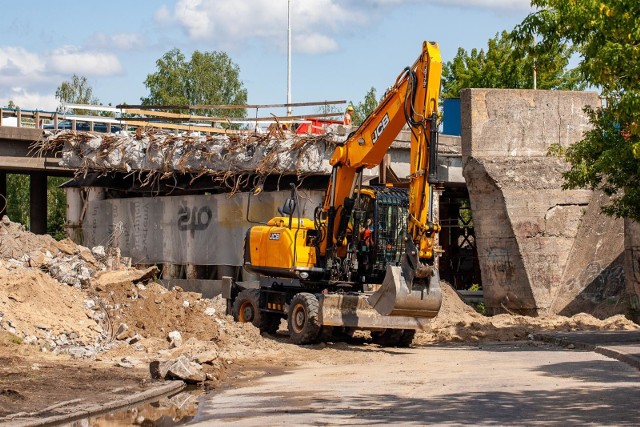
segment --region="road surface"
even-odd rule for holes
[[[479,346],[448,345],[403,349],[382,349],[375,346],[350,347],[343,349],[352,353],[350,364],[329,359],[309,361],[280,375],[241,379],[236,387],[207,395],[193,421],[195,425],[245,425],[249,426],[294,425],[458,425],[462,424],[519,425],[638,425],[640,421],[640,371],[623,363],[589,351],[562,348],[537,342],[485,343]]]

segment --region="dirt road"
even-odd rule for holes
[[[384,349],[373,346],[348,347],[344,344],[335,344],[332,350],[350,352],[350,360],[342,356],[338,365],[334,359],[314,359],[281,375],[272,375],[257,379],[250,374],[239,382],[239,387],[210,395],[201,403],[199,413],[194,420],[201,425],[309,425],[436,424],[440,425],[481,424],[551,425],[582,424],[605,425],[637,425],[640,378],[638,371],[624,364],[591,352],[564,349],[535,342],[485,343],[479,346],[446,345],[403,349]]]

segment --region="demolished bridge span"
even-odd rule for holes
[[[346,139],[334,133],[319,135],[301,135],[283,132],[212,135],[186,134],[170,134],[150,128],[146,130],[139,129],[135,133],[121,132],[114,134],[103,134],[92,132],[64,131],[48,135],[35,149],[39,151],[62,150],[61,165],[76,170],[78,175],[85,175],[89,172],[141,172],[164,179],[172,177],[175,173],[219,177],[223,175],[248,173],[263,176],[274,174],[298,175],[303,174],[325,173],[329,171],[328,160],[336,144]]]

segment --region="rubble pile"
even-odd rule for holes
[[[62,149],[63,154],[61,164],[76,170],[80,176],[90,171],[150,172],[152,177],[167,178],[176,173],[217,176],[244,173],[261,175],[276,174],[301,174],[322,172],[323,162],[332,153],[334,145],[345,138],[331,132],[321,135],[299,135],[288,132],[252,133],[237,133],[206,135],[192,134],[172,134],[151,128],[145,129],[140,128],[134,133],[120,132],[116,134],[103,134],[91,132],[62,131],[50,134],[34,148],[36,152]],[[153,178],[147,177],[147,183],[152,182]]]
[[[200,293],[186,292],[177,287],[170,291],[153,281],[159,271],[155,266],[141,270],[121,266],[113,271],[106,267],[114,264],[102,247],[89,249],[67,240],[58,242],[49,236],[32,234],[5,216],[0,222],[0,330],[11,334],[25,344],[31,344],[45,353],[68,354],[78,359],[112,360],[117,367],[148,369],[150,361],[171,367],[162,378],[180,378],[192,383],[217,378],[228,364],[258,347],[264,351],[274,347],[249,324],[238,324],[225,314],[225,303],[221,298],[203,299]]]

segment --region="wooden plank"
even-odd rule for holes
[[[195,116],[187,114],[175,113],[164,112],[144,110],[140,109],[123,109],[123,113],[134,114],[141,114],[151,116],[171,118],[182,119],[187,119],[185,120],[193,119],[200,119],[204,120],[209,119],[212,117],[202,116]]]
[[[224,105],[127,105],[125,104],[117,105],[116,108],[127,109],[127,108],[148,109],[156,109],[173,110],[177,109],[186,110],[209,109],[248,109],[271,108],[297,107],[308,106],[345,104],[347,100],[340,100],[336,101],[327,101],[305,102],[298,103],[278,104],[233,105],[226,104]]]
[[[282,123],[289,123],[295,120],[295,121],[326,118],[339,116],[343,113],[324,113],[322,114],[296,115],[297,116],[277,116],[248,118],[232,118],[220,117],[198,116],[182,115],[171,120],[188,120],[190,119],[202,121],[207,121],[221,123],[242,123],[265,122],[275,122],[276,120]],[[156,118],[150,117],[146,117],[142,118],[132,118],[135,120],[143,122],[147,122],[157,120]],[[156,112],[151,111],[143,113],[150,116],[155,115]],[[165,114],[172,114],[170,113],[164,113],[162,116],[166,118]]]
[[[144,127],[149,127],[167,129],[178,130],[193,131],[197,131],[221,134],[234,134],[241,133],[238,131],[221,129],[212,127],[198,126],[193,126],[173,124],[163,123],[150,122],[131,120],[122,120],[126,125]]]

